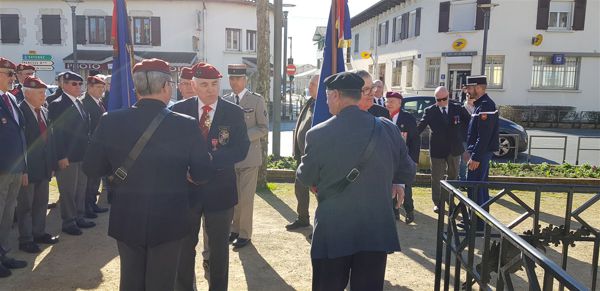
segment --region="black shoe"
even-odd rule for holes
[[[439,210],[437,206],[434,206],[433,209],[434,214],[435,213],[439,213]]]
[[[91,207],[93,211],[93,212],[98,213],[104,213],[108,211],[110,209],[108,208],[99,207],[97,204],[92,204]]]
[[[237,233],[231,232],[229,238],[229,242],[230,244],[234,242],[239,236],[239,234]]]
[[[414,211],[408,211],[406,214],[405,222],[406,224],[410,224],[410,223],[414,222],[415,218],[414,217]]]
[[[0,278],[2,278],[9,277],[12,273],[9,269],[5,267],[1,264],[0,265]]]
[[[395,219],[399,221],[400,220],[400,216],[399,213],[394,213],[394,215]]]
[[[49,203],[47,207],[49,209],[51,209],[56,208],[57,204],[58,203]]]
[[[59,237],[57,236],[53,236],[47,233],[43,235],[35,238],[34,237],[34,242],[40,244],[55,244],[59,242]]]
[[[238,249],[244,247],[250,243],[251,239],[237,238],[233,244],[232,243],[233,247]]]
[[[27,266],[27,262],[26,261],[18,260],[11,258],[4,257],[2,260],[2,265],[7,268],[10,269],[17,269],[24,268]]]
[[[299,220],[297,220],[292,223],[285,226],[287,230],[292,230],[300,228],[309,227],[310,225],[311,224],[305,221]]]
[[[77,226],[73,225],[71,226],[62,228],[62,232],[67,233],[67,234],[77,236],[82,234],[82,231]]]
[[[311,234],[310,234],[306,237],[310,240],[312,240],[313,236],[312,232]]]
[[[84,213],[84,217],[90,219],[94,219],[98,217],[98,215],[92,210],[86,210],[85,215]]]
[[[91,221],[87,221],[83,219],[78,219],[76,222],[77,226],[80,228],[90,228],[96,226],[96,224],[95,223]]]
[[[24,252],[33,254],[42,252],[41,251],[41,250],[37,244],[33,242],[28,242],[24,243],[20,243],[19,245],[19,249]]]

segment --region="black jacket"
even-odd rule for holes
[[[449,102],[448,107],[448,119],[444,120],[440,108],[434,104],[425,109],[424,113],[418,125],[418,129],[419,135],[428,125],[431,130],[430,139],[430,155],[434,158],[445,158],[450,155],[455,156],[462,154],[465,150],[463,144],[466,138],[466,129],[470,120],[470,115],[466,109],[457,103]]]
[[[166,242],[183,238],[191,231],[191,218],[189,210],[188,185],[186,177],[187,170],[195,181],[207,180],[212,172],[205,142],[197,126],[197,121],[190,117],[170,112],[156,130],[128,172],[126,180],[116,188],[111,207],[108,232],[111,237],[129,244],[139,246],[153,246]],[[83,169],[87,176],[95,178],[112,174],[114,170],[121,166],[134,145],[153,119],[166,105],[158,100],[142,99],[132,108],[114,111],[102,116],[84,160]]]
[[[63,92],[62,88],[59,87],[54,93],[46,97],[46,101],[47,105],[48,105],[57,99],[61,96],[62,96]]]
[[[405,141],[407,146],[409,155],[414,162],[417,163],[419,162],[420,147],[420,136],[417,130],[417,123],[415,117],[409,113],[404,111],[400,111],[397,119],[396,124],[400,130],[401,134],[406,137]]]
[[[190,184],[192,201],[192,207],[197,211],[216,211],[228,209],[237,204],[238,199],[234,164],[245,159],[250,145],[242,108],[219,97],[216,110],[211,125],[206,144],[213,158],[212,162],[216,170],[215,176],[207,183],[197,186]],[[201,116],[198,111],[198,96],[178,102],[171,107],[173,111],[191,116],[199,120]]]
[[[50,124],[53,132],[54,148],[56,161],[66,158],[71,162],[78,162],[82,161],[89,142],[90,129],[89,116],[81,104],[83,116],[77,109],[73,101],[65,94],[51,103],[48,106]]]
[[[387,108],[381,106],[376,104],[375,104],[369,108],[368,111],[370,113],[374,116],[377,117],[384,117],[390,119],[390,114]]]
[[[33,183],[37,183],[43,180],[50,180],[52,172],[52,161],[55,161],[52,157],[53,152],[52,147],[50,129],[48,126],[47,110],[43,106],[41,109],[41,114],[47,126],[46,134],[47,138],[45,140],[41,134],[39,124],[34,112],[24,100],[19,106],[23,114],[25,122],[25,131],[24,131],[27,147],[27,155],[28,159],[27,170],[29,182]]]
[[[90,129],[92,133],[93,133],[96,128],[100,118],[103,113],[102,109],[100,107],[93,98],[87,93],[86,92],[85,96],[82,101],[84,107],[90,118]]]

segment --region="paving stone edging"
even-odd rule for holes
[[[490,176],[490,181],[498,182],[517,183],[529,183],[552,184],[582,185],[593,186],[600,186],[600,179],[584,178],[552,178],[530,177],[520,177],[498,176]],[[280,182],[293,183],[295,179],[295,170],[275,169],[267,169],[267,180],[270,182]],[[416,184],[420,186],[430,186],[430,175],[426,174],[418,173],[416,177]]]

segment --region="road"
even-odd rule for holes
[[[539,137],[534,137],[532,142],[533,146],[531,153],[530,162],[535,163],[540,163],[545,162],[553,164],[557,164],[562,163],[563,153],[564,139],[559,137],[566,137],[567,141],[565,161],[574,165],[577,160],[577,145],[579,137],[586,137],[581,142],[581,148],[599,149],[595,151],[590,151],[586,150],[580,151],[579,164],[588,163],[594,165],[600,165],[600,129],[526,129],[529,136],[551,136],[555,138]],[[283,122],[281,126],[281,142],[280,152],[281,156],[292,156],[294,122]],[[517,162],[526,162],[528,158],[527,151],[518,155]],[[272,142],[272,125],[269,134],[269,141]],[[550,148],[559,148],[558,150],[554,149],[534,149],[539,147]],[[269,154],[272,154],[272,147],[270,144],[269,149]],[[586,138],[588,137],[597,137],[594,139]]]

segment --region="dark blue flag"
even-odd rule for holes
[[[136,101],[135,93],[132,76],[133,48],[131,41],[128,22],[128,18],[125,0],[113,0],[114,6],[113,10],[112,23],[113,58],[111,84],[108,107],[108,111],[131,107]]]

